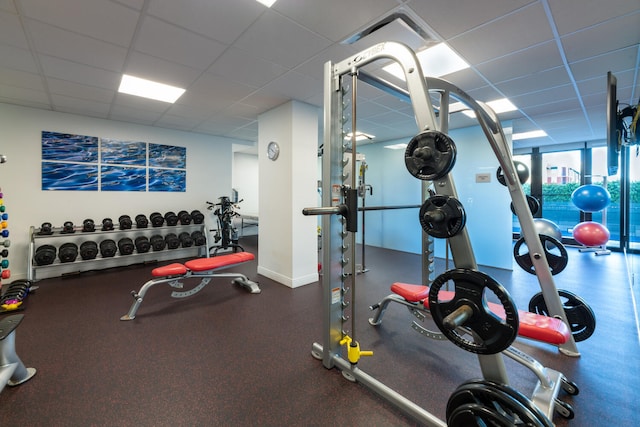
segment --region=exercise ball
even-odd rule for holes
[[[579,209],[585,212],[598,212],[608,207],[611,201],[611,197],[607,189],[599,185],[587,184],[588,185],[583,185],[574,190],[571,196],[571,199],[574,205]]]
[[[551,221],[543,218],[534,218],[534,225],[536,230],[538,234],[546,235],[554,238],[561,242],[562,240],[562,234],[560,229],[558,225]]]
[[[573,238],[579,243],[586,246],[600,246],[604,245],[609,241],[610,233],[608,229],[603,225],[599,223],[590,221],[586,221],[576,225],[573,229]]]

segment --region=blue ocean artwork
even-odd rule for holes
[[[101,168],[101,191],[146,191],[146,168],[112,166],[103,166]]]
[[[182,169],[186,169],[186,147],[171,146],[167,145],[155,144],[149,143],[149,167],[158,167]]]
[[[42,162],[42,190],[63,190],[86,191],[98,191],[98,165],[92,165],[68,163],[50,162]]]
[[[147,149],[147,145],[145,142],[133,141],[127,141],[105,138],[101,138],[101,162],[111,164],[133,165],[144,166],[146,165]]]
[[[42,131],[42,160],[94,163],[98,163],[98,137],[54,132],[46,131]]]
[[[149,191],[162,192],[186,192],[186,170],[149,168]]]

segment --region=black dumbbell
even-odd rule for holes
[[[86,219],[83,221],[83,225],[82,232],[94,232],[95,230],[95,224],[93,220],[91,219]]]
[[[196,246],[201,246],[206,244],[206,238],[201,231],[197,230],[193,232],[192,231],[191,236]]]
[[[158,212],[153,212],[149,217],[149,219],[153,227],[159,227],[163,226],[164,222],[164,217]]]
[[[40,228],[38,232],[36,233],[39,235],[49,235],[53,234],[52,228],[52,224],[49,222],[45,222],[43,223],[42,223]]]
[[[187,225],[191,224],[192,220],[192,218],[190,214],[186,211],[182,210],[177,215],[179,219],[180,224],[183,225]]]
[[[127,237],[125,237],[118,240],[118,249],[121,255],[128,255],[132,254],[135,248],[135,247],[134,243],[132,239]]]
[[[8,258],[9,253],[10,252],[6,249],[4,249],[0,251],[0,257],[6,258],[7,256]]]
[[[188,232],[183,232],[178,235],[182,248],[192,247],[194,245],[194,241],[191,236]]]
[[[194,224],[201,224],[203,223],[205,218],[203,214],[198,210],[193,210],[190,215],[191,215],[192,219]]]
[[[128,215],[121,215],[118,221],[120,230],[127,230],[132,228],[132,224],[133,224],[130,216]]]
[[[55,259],[57,254],[57,250],[55,246],[51,245],[42,245],[35,250],[34,259],[37,265],[40,266],[49,265],[53,263]]]
[[[134,241],[137,253],[144,253],[148,252],[151,248],[151,244],[149,240],[146,236],[138,236]]]
[[[113,221],[111,218],[104,218],[102,221],[102,231],[110,231],[114,230],[114,226]]]
[[[95,259],[98,253],[98,245],[93,241],[84,241],[80,246],[79,252],[82,260],[90,260]]]
[[[115,241],[111,239],[106,239],[102,241],[101,241],[99,246],[101,255],[104,258],[114,257],[117,251],[117,247]]]
[[[178,216],[173,212],[169,210],[164,216],[165,221],[168,226],[176,226],[179,220]]]
[[[151,246],[154,252],[155,251],[160,251],[165,249],[166,245],[165,239],[160,235],[153,235],[150,239]]]
[[[65,221],[67,222],[64,222],[61,232],[63,234],[70,234],[75,232],[75,230],[73,222],[69,221]]]
[[[149,221],[145,215],[143,214],[139,214],[135,216],[136,227],[139,228],[147,228],[149,223]]]
[[[68,242],[61,245],[58,251],[58,257],[61,263],[65,263],[74,262],[78,255],[78,246],[74,243]]]
[[[165,241],[168,249],[176,249],[180,247],[180,241],[177,235],[173,233],[170,233],[165,236]]]

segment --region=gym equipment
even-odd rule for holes
[[[530,195],[526,195],[526,201],[529,207],[529,209],[532,215],[533,215],[537,214],[540,209],[540,202],[534,197]],[[513,214],[517,216],[513,203],[510,203],[510,207]],[[535,222],[536,218],[534,218]]]
[[[200,224],[204,223],[205,218],[203,214],[198,210],[193,210],[190,214],[194,224]]]
[[[206,238],[201,231],[193,231],[191,234],[191,238],[193,239],[195,247],[196,246],[201,246],[206,244]]]
[[[565,269],[568,264],[568,254],[563,244],[555,238],[549,235],[539,234],[539,239],[542,244],[543,252],[547,261],[549,270],[552,275],[556,275]],[[513,250],[515,260],[522,269],[531,274],[536,275],[536,269],[532,259],[537,259],[542,258],[542,254],[538,253],[530,254],[524,236],[517,240]]]
[[[99,245],[100,253],[103,258],[115,257],[117,250],[117,246],[115,241],[111,239],[106,239],[102,241],[101,241]]]
[[[136,228],[147,228],[149,223],[149,221],[145,215],[143,214],[139,214],[135,216]]]
[[[529,178],[530,173],[528,167],[524,163],[517,161],[513,161],[513,164],[516,170],[520,184],[525,184]],[[507,186],[504,174],[501,166],[498,166],[496,173],[496,178],[502,185]]]
[[[176,249],[180,247],[180,241],[178,237],[175,233],[170,233],[165,236],[165,240],[167,248],[170,249]]]
[[[179,219],[180,224],[183,225],[187,225],[191,224],[192,220],[192,218],[190,214],[186,211],[182,210],[183,211],[179,211],[177,215]]]
[[[61,263],[66,263],[75,261],[78,255],[78,246],[74,243],[68,242],[62,244],[58,250],[58,257]]]
[[[0,241],[0,246],[9,247],[10,247],[11,241],[7,239]]]
[[[68,234],[75,233],[75,230],[73,222],[69,221],[65,221],[67,222],[64,222],[61,232],[63,234]]]
[[[79,251],[80,252],[80,256],[82,260],[91,260],[96,258],[99,251],[97,243],[93,241],[85,241],[81,243]]]
[[[37,287],[32,287],[32,283],[27,280],[17,280],[4,287],[5,288],[4,292],[0,295],[0,313],[11,311],[21,310],[23,302],[31,291],[37,289]]]
[[[150,239],[151,246],[154,252],[155,251],[160,251],[165,249],[166,245],[165,239],[160,235],[153,235]]]
[[[563,301],[563,307],[569,321],[570,328],[575,341],[579,342],[587,339],[594,333],[596,325],[595,314],[588,304],[582,299],[576,295],[568,291],[560,289],[558,292]],[[541,293],[537,293],[531,299],[529,303],[529,311],[541,315],[548,316],[548,310]]]
[[[104,231],[110,231],[114,230],[114,226],[113,222],[111,218],[104,218],[102,221],[102,226],[101,230]]]
[[[153,269],[151,273],[154,278],[145,283],[138,292],[132,291],[131,293],[135,300],[126,315],[122,316],[119,320],[133,320],[149,288],[161,283],[168,283],[172,288],[183,289],[183,280],[192,279],[200,279],[200,283],[188,291],[175,291],[170,295],[174,298],[184,298],[195,294],[204,288],[212,279],[221,278],[234,278],[232,284],[239,285],[251,293],[260,293],[261,291],[257,283],[250,280],[244,275],[240,273],[221,273],[220,270],[254,260],[254,255],[247,252],[237,252],[239,253],[227,254],[212,258],[201,258],[188,261],[183,264],[175,263]]]
[[[422,182],[422,200],[426,200],[430,184],[437,194],[457,198],[455,186],[447,170],[451,168],[455,157],[453,145],[443,138],[448,126],[450,95],[454,96],[474,112],[504,172],[504,178],[532,253],[542,253],[541,244],[534,229],[532,217],[523,192],[511,156],[511,151],[496,115],[489,107],[476,101],[454,85],[436,78],[425,78],[414,52],[405,45],[394,42],[380,43],[337,63],[327,62],[324,69],[324,118],[325,122],[322,162],[322,207],[303,209],[304,215],[322,215],[323,274],[322,279],[323,300],[322,343],[313,343],[311,355],[321,360],[326,369],[337,367],[348,380],[360,382],[414,418],[422,425],[444,427],[446,423],[369,375],[357,366],[359,358],[373,354],[361,348],[356,336],[356,306],[358,289],[355,259],[358,203],[356,184],[357,125],[356,120],[357,83],[361,80],[411,103],[419,131],[442,132],[420,137],[413,141],[415,146],[405,152],[405,166],[417,176],[428,179]],[[465,226],[457,234],[449,239],[456,269],[478,270]],[[398,64],[404,73],[407,90],[365,72],[362,68],[378,60],[392,61]],[[477,355],[484,379],[503,384],[509,383],[501,353]],[[550,274],[544,275],[547,259],[534,260],[538,277],[550,310],[564,318],[564,313]],[[428,233],[423,233],[423,272],[428,272],[431,266],[429,259],[433,243]],[[570,335],[564,349],[576,356],[575,344]],[[429,150],[425,153],[415,152],[422,139]],[[438,122],[435,117],[432,95],[438,97]],[[491,412],[497,410],[479,403],[479,407]],[[346,134],[352,134],[350,142],[343,140]],[[435,140],[444,141],[439,148]]]
[[[562,241],[562,233],[558,225],[551,221],[543,218],[534,218],[534,225],[537,232],[544,235],[550,236],[554,238],[560,242]]]
[[[574,190],[571,196],[571,200],[577,208],[585,212],[598,212],[608,207],[611,202],[611,197],[607,189],[599,185],[591,184],[587,184],[581,186]]]
[[[153,227],[159,227],[163,226],[164,222],[164,217],[158,212],[153,212],[149,217],[149,219]]]
[[[216,256],[219,250],[226,250],[231,249],[233,252],[244,251],[243,247],[239,245],[239,241],[237,229],[233,224],[233,218],[241,215],[235,210],[239,209],[239,203],[243,202],[241,200],[233,204],[228,196],[221,196],[218,203],[207,202],[207,209],[214,210],[214,214],[217,218],[218,229],[209,231],[215,231],[214,238],[216,245],[210,247],[209,251],[211,255]],[[217,243],[221,241],[219,245]]]
[[[12,386],[16,386],[22,384],[32,378],[36,373],[36,369],[31,367],[27,368],[16,353],[15,346],[15,336],[16,330],[23,318],[25,314],[16,314],[4,318],[0,320],[0,360],[2,360],[0,367],[0,392],[4,389],[5,385]]]
[[[130,216],[128,215],[121,215],[118,220],[120,230],[128,230],[132,228],[133,223]]]
[[[43,222],[37,234],[42,235],[49,235],[53,234],[52,225],[50,222]]]
[[[445,238],[452,237],[458,234],[462,229],[466,222],[466,214],[462,205],[458,200],[453,197],[442,195],[434,195],[425,201],[420,210],[419,215],[419,221],[424,231],[432,237]]]
[[[55,260],[57,254],[57,250],[55,246],[51,245],[42,245],[36,249],[34,256],[35,264],[41,266],[54,264],[53,263]]]
[[[134,242],[136,250],[139,253],[145,253],[149,252],[151,248],[151,244],[149,240],[146,236],[139,236],[137,237],[136,237]]]
[[[82,232],[95,232],[95,224],[93,220],[91,219],[85,219],[83,222]]]
[[[610,239],[610,232],[605,226],[599,223],[591,221],[587,221],[577,224],[573,229],[573,238],[579,243],[588,247],[604,246]]]
[[[134,243],[132,239],[128,237],[124,237],[120,239],[117,241],[118,250],[120,253],[120,255],[131,255],[134,251],[135,247]]]
[[[174,212],[170,211],[164,215],[164,219],[167,225],[170,226],[175,226],[178,224],[179,218]]]
[[[178,235],[178,238],[180,241],[181,246],[184,248],[190,247],[194,245],[194,241],[190,233],[186,232],[183,232]]]
[[[409,172],[415,177],[422,180],[430,181],[439,179],[448,174],[455,164],[456,156],[456,147],[452,139],[447,135],[438,131],[425,131],[412,138],[407,147],[405,153],[405,164]]]

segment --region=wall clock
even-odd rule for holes
[[[280,152],[280,148],[277,142],[272,141],[268,143],[267,150],[268,157],[269,159],[275,161],[278,157]]]

